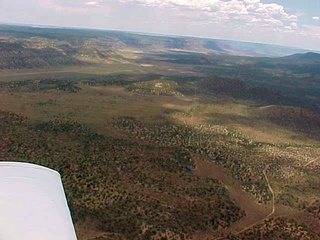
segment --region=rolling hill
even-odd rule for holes
[[[79,240],[134,239],[156,240],[197,239],[319,239],[320,157],[320,89],[319,54],[297,49],[269,45],[237,42],[233,41],[100,30],[0,25],[0,159],[35,163],[58,170],[61,174]]]

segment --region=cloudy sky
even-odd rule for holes
[[[16,23],[82,27],[125,30],[144,32],[207,37],[269,43],[320,50],[320,0],[315,0],[0,0],[0,23]]]

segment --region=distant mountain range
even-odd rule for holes
[[[126,48],[130,48],[135,50],[152,51],[179,51],[221,54],[258,57],[282,57],[295,54],[302,54],[310,52],[311,50],[258,43],[242,42],[238,41],[190,37],[171,36],[152,34],[147,34],[121,31],[117,31],[90,29],[71,28],[46,26],[32,26],[4,25],[0,25],[0,41],[2,36],[8,35],[20,38],[34,37],[36,36],[51,39],[58,39],[62,40],[78,38],[83,39],[99,39],[99,41],[107,42],[113,49]]]
[[[320,55],[319,53],[311,52],[306,52],[308,53],[300,54],[302,53],[294,54],[289,56],[283,57],[283,59],[292,60],[305,60],[320,61]]]
[[[310,50],[303,49],[297,48],[266,44],[235,41],[225,40],[214,40],[217,44],[218,46],[222,48],[227,52],[234,55],[246,56],[261,57],[281,57],[296,54],[302,54],[310,52]]]

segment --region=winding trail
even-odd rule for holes
[[[271,186],[268,178],[267,173],[266,173],[269,167],[269,165],[267,165],[263,171],[263,173],[265,177],[268,187],[272,195],[272,209],[270,213],[265,217],[264,218],[259,220],[247,227],[239,231],[234,234],[235,235],[241,234],[241,233],[246,231],[247,230],[252,228],[258,224],[266,220],[270,217],[275,213],[275,195],[273,190]]]
[[[304,165],[304,167],[306,167],[313,163],[314,162],[320,159],[320,157],[317,157],[319,158],[314,158],[316,159],[312,160]]]
[[[268,186],[269,189],[272,195],[272,209],[271,213],[265,218],[268,218],[275,213],[275,195],[273,190],[271,186],[268,178],[267,173],[266,173],[269,167],[269,165],[267,165],[265,169],[264,168],[263,173],[267,182]]]
[[[260,219],[248,226],[235,233],[232,234],[235,236],[236,236],[252,228],[260,223],[264,222],[266,220],[272,216],[275,212],[275,195],[273,190],[270,184],[270,182],[267,175],[267,171],[269,167],[269,165],[267,165],[263,171],[263,173],[265,177],[268,187],[272,195],[272,209],[270,213],[266,216],[264,218]],[[224,237],[217,237],[219,238],[214,238],[214,240],[218,240],[227,239]]]

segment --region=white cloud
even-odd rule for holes
[[[315,16],[311,19],[316,20],[320,20],[320,17],[316,16]]]
[[[316,25],[304,25],[305,29],[306,29],[305,32],[306,36],[311,37],[311,36],[316,37],[318,37],[319,39],[320,35],[320,26]]]
[[[87,9],[81,4],[79,2],[67,1],[64,0],[64,2],[60,3],[61,0],[34,0],[38,5],[43,7],[47,9],[53,10],[56,12],[62,12],[68,14],[75,13],[79,13],[79,14],[87,12]]]
[[[291,28],[294,30],[298,28],[298,26],[296,22],[292,22],[291,24]]]
[[[98,6],[99,4],[99,2],[95,1],[91,1],[83,3],[86,5],[93,6]]]
[[[292,15],[286,12],[283,6],[275,3],[265,4],[258,0],[231,0],[227,1],[223,0],[117,0],[123,3],[133,3],[146,6],[169,7],[176,9],[198,11],[202,12],[212,18],[212,20],[228,21],[232,21],[235,23],[239,20],[243,24],[263,23],[264,26],[275,27],[289,27],[293,29],[298,26],[295,24],[291,24],[297,21],[297,15]]]

